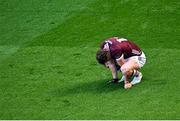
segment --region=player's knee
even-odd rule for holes
[[[127,76],[131,76],[132,74],[132,70],[131,70],[128,68],[124,66],[122,66],[121,69],[122,74]]]
[[[132,70],[128,70],[130,71],[127,71],[126,75],[129,77],[132,75],[133,71]]]
[[[122,66],[121,69],[121,71],[123,75],[127,75],[128,72],[126,67]]]

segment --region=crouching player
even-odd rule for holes
[[[113,80],[109,82],[113,83],[117,83],[123,81],[124,81],[124,88],[127,89],[133,87],[131,86],[141,82],[142,77],[142,73],[139,71],[144,65],[146,61],[146,59],[145,55],[141,49],[135,44],[133,42],[123,38],[113,37],[112,37],[103,42],[100,47],[96,54],[96,58],[99,63],[104,65],[111,70],[113,79]],[[118,71],[119,69],[121,73],[122,72],[123,75],[120,81],[118,78]],[[132,79],[132,81],[129,80]]]

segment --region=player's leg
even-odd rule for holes
[[[139,67],[138,63],[136,63],[138,62],[132,59],[128,59],[128,61],[124,64],[123,65],[122,64],[121,71],[125,78],[125,83],[124,88],[127,88],[125,89],[130,88],[131,88],[132,84],[130,82],[130,78],[134,72],[135,69],[136,71]]]
[[[137,70],[136,68],[134,71],[133,77],[134,75],[134,77],[132,81],[131,82],[132,86],[133,85],[140,83],[142,78],[142,73],[138,70],[141,68],[143,67],[146,62],[146,58],[144,53],[142,52],[141,56],[137,56],[130,58],[133,59],[137,62],[139,67],[137,68],[140,68]]]
[[[131,82],[132,86],[133,85],[140,83],[143,75],[142,74],[139,70],[134,70],[133,76],[133,80]]]

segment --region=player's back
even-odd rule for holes
[[[124,58],[127,58],[132,56],[136,56],[141,54],[141,50],[136,44],[129,40],[122,38],[114,37],[112,38],[111,38],[105,41],[107,43],[109,43],[109,45],[112,57],[114,57],[118,55],[124,54]]]

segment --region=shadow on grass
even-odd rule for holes
[[[123,81],[122,83],[114,84],[108,84],[107,81],[103,80],[96,80],[98,81],[88,82],[82,83],[78,85],[67,87],[63,89],[57,89],[52,91],[51,94],[52,92],[54,96],[63,96],[74,95],[86,93],[95,93],[93,94],[107,93],[119,90],[119,89],[123,89]]]

